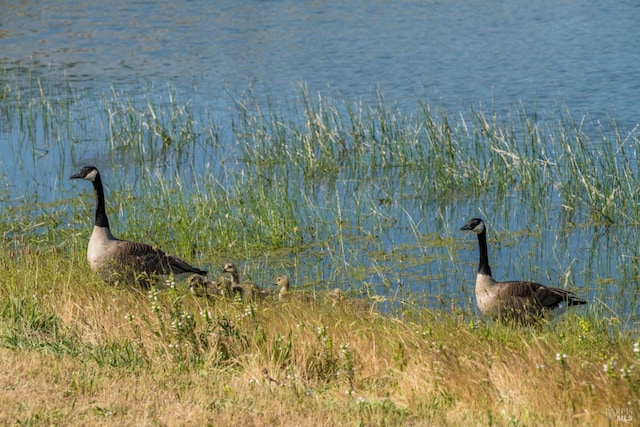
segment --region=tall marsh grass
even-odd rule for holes
[[[300,269],[298,277],[315,281],[339,281],[343,287],[367,282],[396,296],[399,286],[415,291],[424,283],[428,294],[446,294],[450,284],[462,282],[462,270],[450,268],[461,263],[455,247],[456,224],[472,215],[482,215],[500,228],[534,233],[532,242],[554,232],[560,245],[572,240],[578,228],[619,227],[627,230],[616,248],[585,245],[591,237],[570,250],[555,250],[563,256],[542,263],[542,281],[553,267],[562,278],[574,267],[584,268],[571,253],[586,250],[595,259],[614,250],[614,263],[635,265],[635,241],[638,213],[637,129],[619,130],[616,125],[574,121],[570,112],[561,108],[545,121],[521,107],[506,117],[477,108],[456,116],[425,102],[411,114],[401,113],[380,94],[373,106],[309,93],[302,85],[298,97],[286,102],[264,99],[253,92],[230,100],[228,111],[214,113],[198,107],[171,88],[150,87],[145,97],[122,89],[95,96],[75,92],[70,85],[51,87],[34,80],[32,86],[5,83],[2,100],[8,124],[2,131],[11,143],[3,149],[5,186],[5,236],[23,239],[50,238],[53,245],[60,234],[85,239],[93,217],[91,189],[66,184],[69,173],[82,164],[95,163],[104,171],[113,226],[128,238],[153,242],[175,253],[217,267],[228,258],[247,260],[284,248],[288,255],[276,263],[279,267]],[[637,277],[625,272],[619,279],[637,293]],[[573,279],[586,286],[593,278],[584,276]],[[504,274],[530,275],[527,271],[513,270]],[[617,275],[609,264],[606,276]],[[314,266],[306,266],[303,259],[313,259]],[[83,205],[75,205],[79,191]]]
[[[252,94],[228,100],[227,110],[209,111],[173,89],[149,87],[143,96],[117,89],[105,94],[78,93],[71,85],[49,86],[33,80],[31,86],[5,81],[0,92],[1,137],[10,143],[0,147],[1,215],[0,357],[3,361],[0,422],[19,424],[195,424],[400,425],[428,423],[462,425],[605,424],[640,417],[638,335],[639,273],[637,130],[579,120],[561,108],[545,121],[521,108],[504,117],[478,108],[456,116],[426,102],[410,114],[398,110],[380,94],[374,106],[312,94],[302,87],[297,98],[282,102]],[[276,274],[289,273],[296,286],[318,296],[316,304],[280,303],[272,298],[257,304],[196,298],[179,283],[165,290],[139,291],[105,286],[89,270],[84,257],[93,219],[94,198],[89,185],[67,183],[68,175],[87,162],[98,165],[104,176],[111,225],[116,236],[149,242],[216,273],[224,261],[236,261],[247,278],[268,287]],[[485,322],[476,312],[472,292],[478,245],[457,232],[470,215],[488,218],[492,264],[501,273],[571,288],[590,300],[590,306],[542,328],[515,330]],[[322,292],[336,287],[347,289],[350,300],[326,303]]]

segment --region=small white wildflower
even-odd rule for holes
[[[640,353],[640,341],[638,341],[634,343],[633,350],[636,353]]]
[[[621,375],[621,377],[625,379],[630,377],[631,370],[630,369],[628,370],[624,368],[622,368],[620,369]]]
[[[130,313],[128,313],[124,316],[125,320],[129,321],[133,321],[135,317],[134,314]]]
[[[247,307],[246,305],[242,315],[243,319],[245,317],[253,317],[255,314],[255,307],[251,305],[248,305]]]
[[[609,372],[609,368],[608,364],[603,364],[603,370],[605,373]]]

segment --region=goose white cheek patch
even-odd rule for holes
[[[84,179],[92,182],[94,181],[98,173],[98,171],[97,170],[94,170],[89,173],[89,175],[88,173]]]

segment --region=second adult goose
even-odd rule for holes
[[[486,238],[486,226],[481,218],[473,218],[460,229],[475,232],[478,237],[480,257],[475,289],[477,304],[481,312],[491,319],[511,321],[522,324],[529,324],[537,322],[549,312],[562,312],[568,306],[588,304],[585,300],[578,297],[573,293],[563,289],[547,287],[541,284],[527,281],[513,281],[499,282],[493,279],[488,260],[488,254]]]
[[[71,176],[70,179],[83,179],[92,182],[97,200],[96,204],[94,228],[88,244],[87,257],[91,269],[99,274],[103,280],[113,283],[121,282],[145,285],[155,282],[157,276],[167,276],[172,275],[176,279],[180,279],[194,273],[205,276],[208,272],[194,267],[180,259],[166,254],[156,247],[142,243],[121,240],[113,236],[110,230],[105,208],[104,190],[100,174],[97,168],[93,166],[85,166],[77,173]]]

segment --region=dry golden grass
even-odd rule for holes
[[[577,311],[559,322],[536,329],[515,330],[462,315],[422,310],[395,317],[344,301],[307,303],[269,299],[250,305],[237,301],[193,297],[180,283],[175,289],[151,292],[105,286],[89,272],[81,256],[60,256],[56,250],[24,250],[9,255],[5,250],[0,298],[2,321],[0,337],[0,424],[59,425],[423,425],[615,425],[618,415],[640,419],[640,355],[634,348],[638,332],[617,330],[586,311]]]

